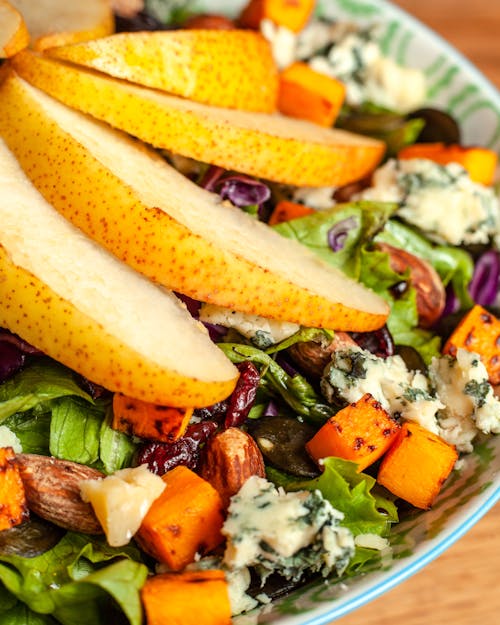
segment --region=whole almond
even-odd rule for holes
[[[263,457],[257,445],[251,436],[242,430],[232,427],[212,437],[207,443],[201,469],[201,474],[220,494],[225,507],[229,506],[229,501],[232,495],[236,494],[248,478],[254,475],[265,477],[265,469]]]
[[[29,509],[39,516],[67,530],[90,534],[100,534],[104,532],[94,513],[92,506],[81,499],[79,485],[82,480],[104,478],[103,474],[96,470],[81,464],[42,455],[28,454],[17,454],[16,460],[24,486]]]

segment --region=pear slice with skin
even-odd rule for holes
[[[134,268],[167,287],[198,299],[236,310],[313,327],[348,330],[367,331],[382,327],[389,309],[381,298],[322,261],[297,242],[282,237],[267,226],[238,209],[222,202],[219,197],[199,187],[167,164],[158,154],[121,133],[68,108],[11,73],[0,87],[0,132],[28,175],[47,200],[69,220]]]
[[[0,326],[8,328],[53,358],[112,391],[119,391],[144,401],[173,406],[207,406],[226,397],[233,391],[238,375],[237,370],[210,339],[202,326],[192,318],[174,295],[154,285],[104,250],[61,216],[35,189],[6,145],[0,141]]]
[[[25,23],[20,13],[8,2],[4,0],[0,0],[0,58],[7,58],[14,55],[28,46],[30,39],[29,33]]]
[[[35,49],[42,50],[55,46],[84,41],[108,35],[114,32],[114,21],[111,0],[11,0],[11,4],[21,13],[27,25]]]
[[[201,161],[279,182],[301,186],[340,186],[364,177],[374,170],[384,154],[385,144],[377,140],[340,130],[321,127],[312,123],[283,116],[213,107],[128,83],[96,72],[32,53],[26,50],[18,54],[12,61],[13,66],[23,78],[67,105],[108,123],[153,145]]]
[[[247,30],[194,30],[120,33],[91,41],[50,49],[47,53],[54,57],[93,69],[141,85],[154,88],[210,105],[251,111],[272,112],[276,110],[278,90],[278,74],[269,43],[258,33]]]

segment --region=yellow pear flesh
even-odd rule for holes
[[[47,52],[54,57],[103,72],[142,85],[158,89],[193,100],[216,106],[263,112],[275,112],[278,92],[278,74],[269,43],[257,32],[234,29],[229,31],[213,30],[182,30],[146,32],[120,33],[86,42],[51,49]]]
[[[344,131],[321,127],[312,123],[283,116],[213,107],[128,83],[99,73],[29,52],[24,50],[12,60],[13,66],[27,81],[68,105],[129,133],[158,148],[163,148],[197,160],[279,182],[301,186],[340,186],[364,177],[376,167],[383,155],[386,146],[382,142]]]
[[[309,326],[347,330],[368,331],[381,327],[386,319],[389,307],[381,298],[322,261],[297,242],[282,237],[267,226],[235,208],[222,202],[218,196],[200,188],[170,166],[156,153],[123,134],[68,108],[11,73],[0,87],[0,132],[30,178],[47,200],[69,220],[134,268],[167,287],[198,299],[248,313]]]
[[[27,47],[30,39],[28,30],[24,21],[21,15],[10,3],[5,0],[0,0],[0,58],[7,58],[14,55],[21,50]]]
[[[236,369],[210,340],[204,328],[195,321],[172,294],[154,285],[104,250],[62,217],[35,189],[6,145],[0,141],[0,308],[0,326],[10,329],[55,359],[112,391],[118,391],[146,401],[173,406],[206,406],[227,397],[233,390],[238,374]]]
[[[110,0],[11,0],[11,4],[20,12],[26,23],[35,48],[41,50],[52,47],[106,36],[114,32],[114,19]]]

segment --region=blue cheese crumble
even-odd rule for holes
[[[468,452],[472,451],[472,442],[479,430],[485,434],[500,434],[500,403],[494,394],[493,388],[488,380],[488,374],[478,355],[463,349],[459,349],[455,358],[448,356],[433,359],[429,371],[430,378],[445,407],[439,411],[437,417],[441,436],[451,443],[456,445],[459,450]]]
[[[383,55],[378,41],[379,35],[378,26],[360,27],[347,23],[337,23],[331,24],[319,21],[313,21],[298,35],[296,56],[310,65],[314,70],[340,80],[346,86],[346,100],[349,105],[356,106],[366,102],[372,102],[384,107],[401,112],[407,112],[422,105],[426,98],[427,86],[424,73],[419,69],[400,66],[393,60]]]
[[[486,434],[500,434],[500,404],[488,379],[488,374],[478,355],[462,349],[457,351],[457,357],[443,356],[432,360],[427,377],[419,371],[409,371],[400,356],[393,356],[383,359],[359,348],[335,351],[321,381],[322,391],[329,402],[335,403],[339,398],[348,403],[357,402],[364,394],[369,393],[393,416],[398,416],[404,420],[414,421],[456,447],[459,452],[468,453],[472,451],[472,442],[479,432]]]
[[[261,349],[265,349],[293,335],[300,329],[299,325],[289,322],[278,321],[233,310],[212,304],[202,304],[199,314],[199,319],[202,321],[235,329],[243,336],[250,340],[255,346]]]
[[[335,509],[319,492],[300,491],[288,493],[262,478],[255,476],[248,479],[238,493],[232,498],[227,517],[222,530],[228,540],[223,561],[229,569],[238,569],[251,566],[257,570],[263,580],[272,573],[278,573],[288,579],[299,580],[306,571],[310,574],[319,572],[325,577],[335,570],[340,575],[345,569],[354,554],[354,539],[350,530],[339,525],[344,515]]]
[[[500,203],[493,189],[472,181],[466,170],[457,163],[441,165],[425,159],[395,160],[391,159],[374,173],[371,187],[358,194],[357,199],[394,202],[399,204],[398,216],[423,231],[434,242],[454,245],[486,243],[500,230]]]

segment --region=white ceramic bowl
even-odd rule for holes
[[[367,603],[420,570],[462,536],[500,499],[500,436],[477,444],[475,452],[466,458],[460,471],[455,471],[441,493],[431,511],[416,513],[397,526],[394,533],[394,558],[384,569],[341,583],[314,582],[275,602],[271,609],[257,617],[246,616],[235,619],[237,624],[264,623],[275,625],[324,625]],[[349,21],[382,24],[383,51],[402,64],[422,68],[428,77],[429,87],[429,102],[451,112],[460,123],[465,144],[480,144],[500,151],[500,94],[465,58],[432,31],[398,8],[383,0],[320,0],[318,9],[321,15]],[[190,4],[208,12],[224,11],[233,15],[245,2],[238,0],[200,0]]]

